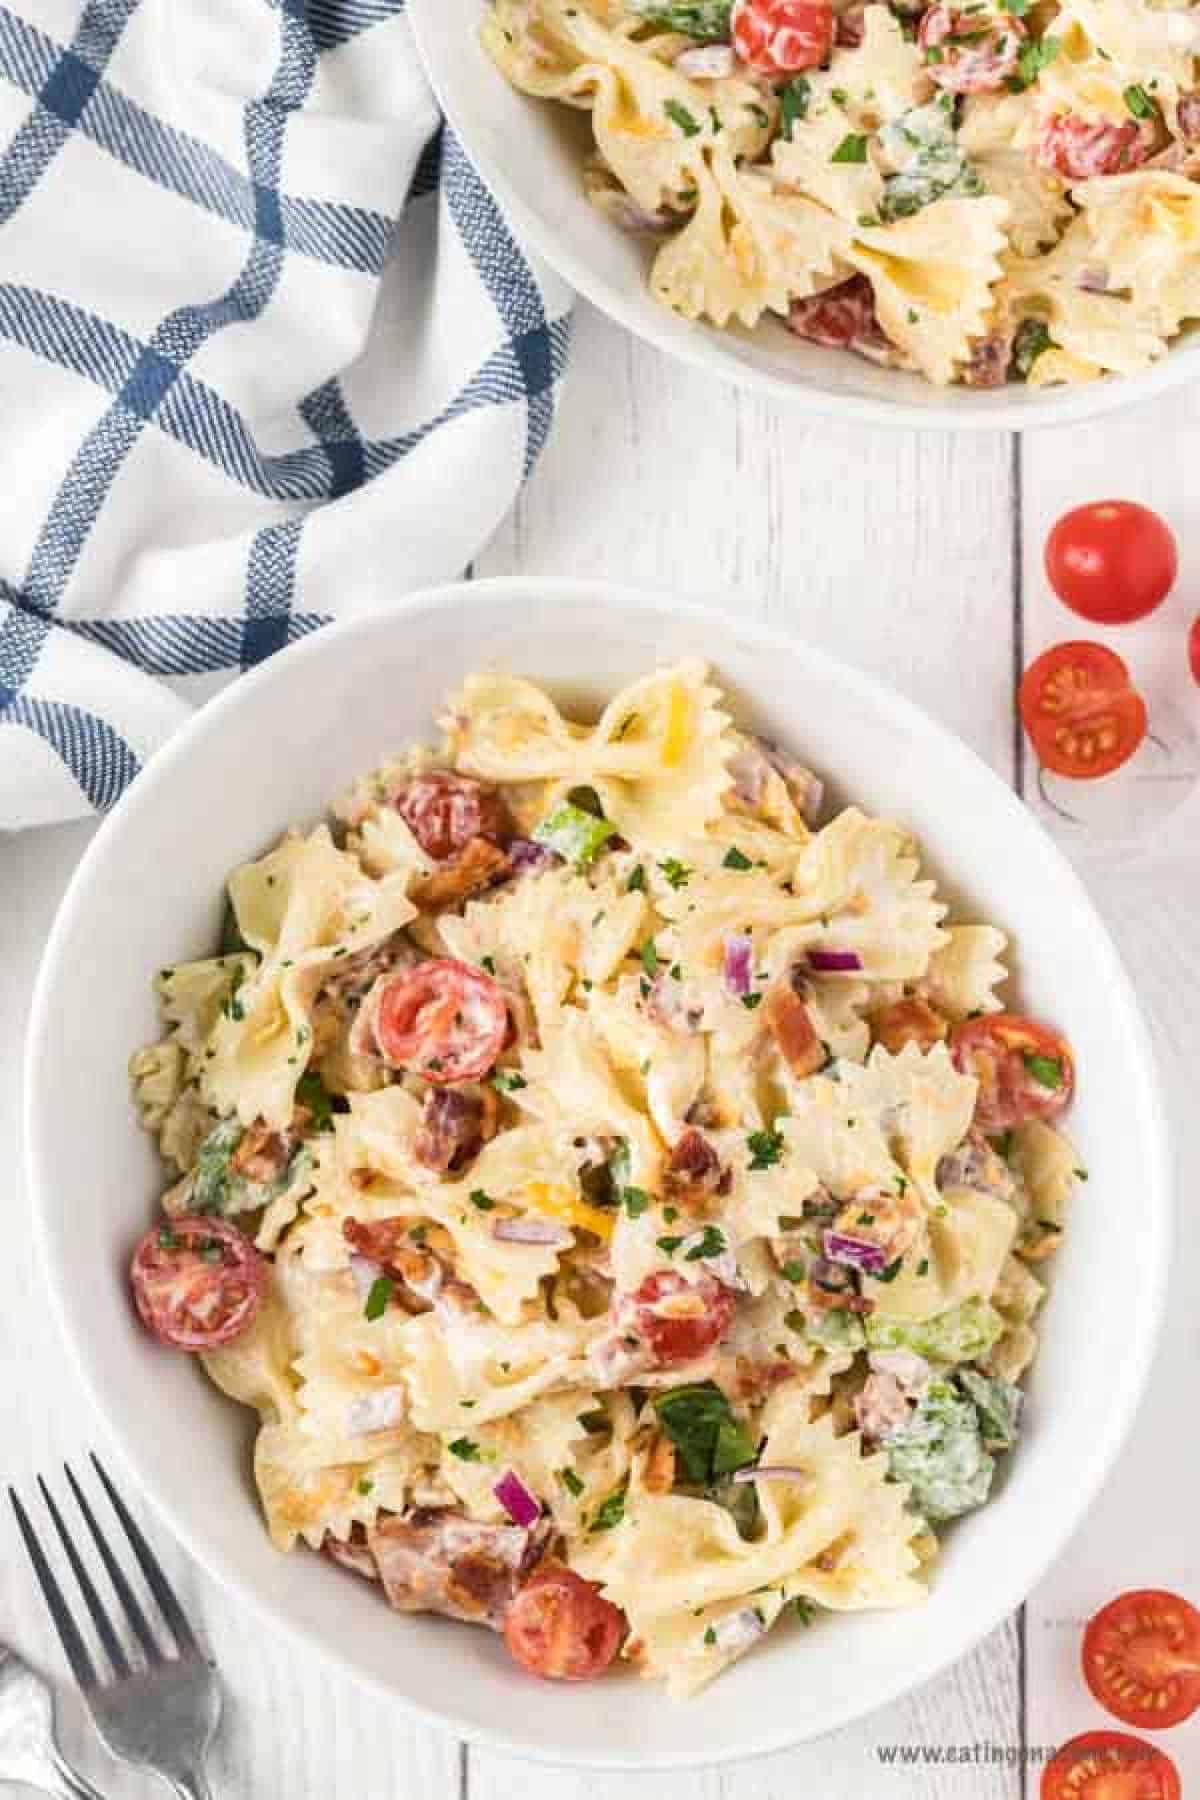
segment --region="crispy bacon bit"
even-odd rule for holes
[[[755,1359],[739,1353],[734,1360],[734,1384],[738,1398],[746,1402],[756,1403],[766,1398],[774,1388],[792,1377],[796,1373],[795,1364],[783,1357]]]
[[[907,1421],[910,1410],[910,1404],[895,1376],[885,1372],[872,1372],[868,1376],[863,1388],[854,1400],[854,1416],[859,1429],[865,1438],[878,1442]]]
[[[499,1104],[495,1090],[482,1086],[477,1093],[457,1089],[435,1088],[427,1092],[421,1124],[414,1137],[414,1155],[424,1166],[442,1173],[461,1171],[474,1159],[483,1145],[496,1134]]]
[[[797,992],[790,985],[778,985],[769,994],[766,1009],[767,1021],[781,1054],[796,1077],[804,1078],[818,1071],[827,1062],[827,1050],[816,1033],[806,1006]]]
[[[503,803],[498,793],[473,779],[444,770],[434,770],[411,777],[392,797],[392,802],[414,834],[422,849],[436,861],[444,861],[465,848],[473,839],[480,838],[498,842],[504,834],[506,822]]]
[[[840,47],[857,48],[862,44],[864,35],[865,0],[856,0],[846,10],[837,14],[835,18],[835,44]]]
[[[885,349],[888,342],[877,320],[873,288],[866,275],[856,275],[813,296],[793,301],[786,323],[795,334],[822,347],[846,349],[868,346]]]
[[[405,1215],[370,1221],[361,1221],[352,1217],[344,1219],[342,1229],[345,1240],[354,1252],[365,1257],[390,1271],[393,1266],[395,1257],[404,1246],[413,1220]]]
[[[507,877],[511,873],[508,855],[485,837],[474,837],[458,852],[427,876],[412,883],[411,896],[416,904],[426,910],[442,910],[459,904]]]
[[[286,1169],[295,1148],[296,1138],[294,1133],[274,1131],[261,1117],[245,1130],[230,1159],[229,1165],[231,1172],[252,1183],[269,1183],[275,1181]]]
[[[979,389],[991,389],[1001,387],[1006,384],[1012,353],[1012,333],[996,331],[974,341],[970,350],[970,356],[962,371],[964,385]]]
[[[925,1000],[916,997],[902,999],[868,1014],[868,1020],[874,1040],[892,1054],[898,1054],[911,1042],[925,1053],[948,1037],[949,1021]]]
[[[368,1533],[368,1546],[374,1558],[390,1605],[402,1612],[431,1611],[500,1631],[522,1580],[537,1559],[545,1542],[543,1531],[477,1523],[450,1509],[422,1509],[385,1519]]]
[[[364,1578],[373,1581],[380,1579],[374,1555],[367,1545],[364,1529],[356,1523],[352,1528],[350,1541],[340,1540],[327,1530],[321,1544],[321,1550],[330,1560]]]
[[[673,1202],[691,1210],[704,1210],[710,1196],[727,1192],[730,1178],[729,1171],[724,1168],[714,1148],[702,1132],[694,1127],[688,1127],[674,1145],[664,1171],[663,1181],[664,1195]]]

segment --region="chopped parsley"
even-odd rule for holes
[[[310,1112],[314,1129],[318,1132],[323,1132],[332,1128],[333,1106],[332,1098],[320,1075],[314,1071],[307,1071],[299,1080],[296,1091],[296,1100]]]
[[[781,1272],[785,1279],[792,1282],[798,1282],[804,1280],[806,1272],[806,1267],[803,1261],[796,1259],[790,1259],[782,1265]]]
[[[658,866],[668,884],[673,890],[677,890],[687,885],[691,872],[689,867],[676,858],[672,857],[660,862]]]
[[[1155,119],[1158,115],[1158,105],[1142,86],[1135,84],[1124,89],[1123,96],[1127,109],[1136,120]]]
[[[509,1093],[524,1089],[527,1085],[525,1078],[517,1071],[498,1071],[491,1078],[491,1085],[498,1091],[502,1093]]]
[[[386,1312],[394,1290],[394,1280],[382,1274],[373,1281],[367,1297],[364,1309],[365,1320],[372,1322],[377,1320]]]
[[[477,1443],[465,1437],[459,1437],[449,1443],[447,1447],[451,1454],[465,1462],[478,1462],[482,1460],[482,1453]]]
[[[792,139],[795,122],[807,119],[811,96],[811,85],[806,75],[800,74],[787,83],[780,93],[780,108],[781,136],[786,140]]]
[[[627,877],[626,892],[640,891],[644,890],[646,884],[644,867],[639,862]]]
[[[689,138],[699,134],[702,128],[690,111],[680,102],[674,98],[664,101],[664,111],[669,119]]]
[[[710,1625],[706,1628],[703,1637],[703,1641],[706,1646],[714,1646],[716,1643],[716,1635],[714,1627]]]
[[[356,1484],[357,1492],[362,1496],[367,1497],[373,1490],[374,1484],[373,1480],[366,1478],[362,1478]]]
[[[753,1010],[759,1005],[763,997],[761,992],[747,993],[741,997],[743,1006],[748,1010]]]
[[[749,1134],[746,1139],[747,1147],[751,1154],[750,1171],[765,1169],[779,1163],[782,1157],[784,1145],[783,1133],[773,1127]]]
[[[657,973],[659,966],[659,960],[657,948],[653,938],[647,940],[640,948],[639,953],[640,960],[647,976],[652,977]]]
[[[751,859],[734,845],[726,853],[723,859],[722,867],[739,871],[749,870],[753,865]]]
[[[1056,347],[1044,321],[1028,317],[1020,324],[1014,340],[1013,363],[1014,370],[1020,377],[1027,379],[1036,361],[1046,350]]]
[[[490,955],[486,955],[481,958],[481,966],[490,976],[495,976],[496,972],[496,966],[494,958]]]
[[[180,1240],[169,1225],[160,1226],[157,1241],[160,1248],[168,1250],[178,1248]]]
[[[1027,1071],[1039,1085],[1055,1092],[1063,1085],[1063,1067],[1060,1059],[1040,1054],[1025,1052],[1022,1057],[1023,1062]]]
[[[684,1240],[679,1234],[660,1237],[655,1240],[658,1248],[668,1255],[672,1255]]]
[[[611,1529],[621,1522],[624,1517],[627,1483],[625,1482],[607,1496],[593,1516],[589,1526],[591,1533]]]
[[[1042,71],[1055,61],[1060,49],[1060,39],[1047,34],[1044,38],[1027,40],[1019,53],[1017,73],[1008,79],[1007,84],[1010,91],[1019,92],[1035,83]]]
[[[479,1210],[484,1212],[492,1210],[497,1202],[482,1189],[476,1189],[471,1192],[469,1196],[470,1203]]]
[[[631,1218],[637,1218],[648,1210],[650,1203],[649,1195],[642,1189],[636,1186],[625,1186],[621,1191],[620,1203],[627,1215]]]
[[[867,138],[865,134],[849,133],[841,141],[832,153],[830,161],[837,164],[865,164],[867,160]]]
[[[584,1486],[583,1482],[572,1468],[564,1468],[558,1471],[560,1481],[570,1494],[576,1498],[583,1492]]]
[[[689,1261],[703,1260],[722,1254],[726,1249],[726,1240],[720,1229],[710,1224],[704,1227],[700,1241],[686,1251],[684,1260]]]

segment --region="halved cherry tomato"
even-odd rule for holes
[[[631,1297],[630,1310],[633,1329],[649,1346],[660,1367],[691,1361],[704,1353],[724,1336],[733,1320],[735,1293],[714,1277],[707,1275],[692,1283],[673,1270],[661,1270],[647,1277]]]
[[[504,809],[499,794],[474,779],[443,770],[434,770],[413,776],[397,793],[393,802],[425,852],[436,860],[445,860],[463,848],[472,838],[498,839],[504,826]]]
[[[1062,1746],[1042,1771],[1040,1788],[1041,1800],[1182,1800],[1182,1786],[1174,1763],[1161,1751],[1134,1736],[1110,1731],[1095,1731],[1080,1735]]]
[[[918,42],[925,54],[928,73],[937,85],[949,93],[974,93],[1001,89],[1016,73],[1026,28],[1017,17],[1007,12],[991,13],[981,6],[960,7],[938,3],[928,8],[918,28]]]
[[[1093,779],[1110,773],[1134,755],[1147,733],[1146,704],[1132,684],[1128,668],[1120,657],[1104,646],[1083,640],[1056,645],[1037,658],[1023,674],[1017,698],[1024,727],[1045,769],[1072,779]]]
[[[509,1609],[504,1628],[505,1643],[515,1660],[534,1674],[548,1679],[585,1680],[601,1674],[612,1662],[628,1626],[623,1612],[600,1594],[598,1587],[557,1561],[542,1561],[517,1593]]]
[[[1051,1119],[1065,1110],[1073,1096],[1074,1068],[1070,1046],[1060,1034],[1025,1016],[995,1013],[968,1019],[955,1028],[951,1037],[951,1055],[956,1067],[979,1082],[974,1121],[985,1134],[1000,1133],[1030,1118]]]
[[[504,994],[496,982],[473,966],[450,959],[432,959],[385,980],[379,988],[374,1025],[376,1043],[385,1061],[418,1074],[435,1086],[476,1079],[493,1067],[503,1047],[508,1028],[508,1011]]]
[[[730,29],[732,44],[739,58],[755,71],[778,79],[822,64],[831,49],[834,31],[833,7],[828,0],[734,0]]]
[[[258,1312],[269,1276],[267,1263],[247,1237],[229,1223],[198,1215],[183,1215],[153,1228],[138,1243],[131,1263],[131,1283],[136,1307],[147,1328],[162,1342],[187,1351],[203,1351],[230,1342],[249,1328]]]
[[[1044,549],[1047,576],[1058,597],[1077,614],[1099,623],[1126,623],[1145,617],[1160,604],[1175,583],[1178,569],[1177,540],[1165,522],[1149,508],[1130,501],[1111,500],[1080,506],[1062,516],[1051,530]]]
[[[1200,685],[1200,614],[1193,622],[1189,632],[1188,648],[1189,652],[1189,663],[1193,679]]]
[[[1164,1590],[1134,1590],[1118,1596],[1091,1619],[1084,1636],[1082,1651],[1083,1674],[1094,1697],[1107,1711],[1125,1724],[1159,1730],[1182,1722],[1200,1708],[1200,1612],[1185,1599]]]

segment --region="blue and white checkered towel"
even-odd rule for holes
[[[567,290],[523,254],[437,113],[398,0],[0,0],[0,828],[62,819],[111,806],[153,750],[216,686],[332,617],[367,608],[412,584],[458,573],[500,520],[544,443],[568,345]]]

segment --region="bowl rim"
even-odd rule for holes
[[[647,613],[692,620],[717,642],[731,621],[728,610],[657,591],[594,579],[545,578],[526,575],[452,582],[419,589],[378,609],[352,616],[297,641],[202,705],[154,756],[97,831],[76,867],[52,923],[34,985],[23,1070],[24,1157],[38,1261],[58,1328],[86,1397],[138,1489],[205,1573],[276,1630],[426,1725],[507,1755],[550,1766],[645,1771],[715,1766],[787,1750],[858,1722],[923,1686],[966,1656],[1018,1607],[1075,1535],[1114,1465],[1133,1425],[1162,1331],[1174,1220],[1173,1165],[1163,1091],[1151,1040],[1134,988],[1106,926],[1075,869],[1014,791],[969,744],[897,689],[792,633],[754,619],[738,618],[738,633],[764,649],[799,653],[830,680],[985,774],[1006,821],[1037,837],[1091,922],[1095,947],[1107,958],[1107,978],[1133,1037],[1146,1121],[1146,1184],[1152,1240],[1147,1260],[1147,1301],[1142,1330],[1114,1378],[1105,1434],[1094,1441],[1090,1463],[1074,1479],[1068,1525],[1048,1537],[1002,1605],[991,1607],[947,1653],[936,1647],[883,1686],[865,1711],[848,1697],[816,1731],[797,1735],[784,1726],[717,1752],[657,1751],[639,1755],[618,1745],[603,1754],[531,1745],[457,1714],[452,1704],[437,1712],[357,1664],[336,1644],[260,1594],[233,1566],[223,1550],[160,1494],[153,1467],[136,1462],[126,1449],[121,1425],[60,1279],[45,1149],[53,1110],[44,1103],[53,1086],[48,1041],[52,996],[67,971],[59,966],[78,919],[90,903],[93,873],[152,787],[167,781],[198,744],[218,733],[226,714],[252,703],[260,689],[285,681],[301,662],[319,660],[329,642],[398,631],[407,619],[466,600],[504,612],[531,593],[602,610],[608,602]]]
[[[421,60],[439,105],[480,180],[501,206],[516,237],[532,248],[574,291],[633,334],[668,355],[738,390],[747,390],[812,415],[898,429],[942,429],[954,431],[998,431],[1049,430],[1101,416],[1151,398],[1200,377],[1200,342],[1171,346],[1161,362],[1129,375],[1113,375],[1056,389],[1054,401],[1036,403],[998,389],[989,404],[963,408],[935,402],[919,405],[904,399],[877,401],[860,395],[789,383],[777,376],[719,354],[712,341],[715,329],[697,320],[686,335],[672,335],[665,322],[671,315],[657,305],[636,304],[555,236],[526,204],[501,163],[489,159],[471,122],[450,97],[425,21],[432,18],[440,0],[408,0],[407,12]]]

